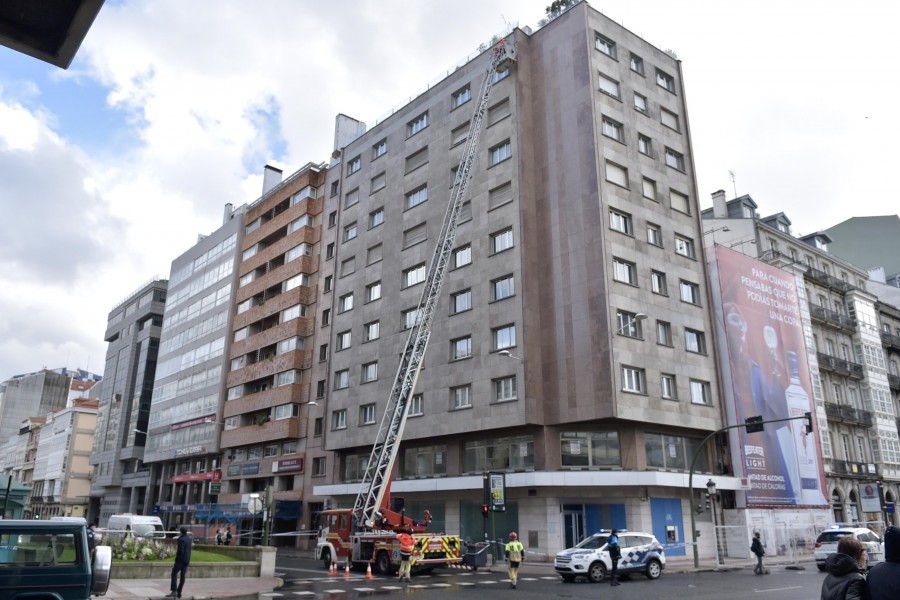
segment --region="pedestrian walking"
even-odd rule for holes
[[[867,560],[867,552],[862,542],[850,535],[841,539],[838,543],[837,552],[828,556],[825,563],[826,570],[828,574],[822,584],[820,600],[867,600],[866,578],[863,574]]]
[[[89,523],[87,530],[87,540],[89,555],[92,559],[96,544],[95,533],[95,523]]]
[[[620,583],[617,578],[618,563],[621,558],[621,550],[619,542],[617,529],[613,529],[607,541],[607,549],[609,553],[611,565],[610,578],[610,586],[619,586]]]
[[[215,545],[223,545],[224,541],[223,537],[223,533],[222,529],[218,529],[215,538]]]
[[[226,528],[224,542],[226,546],[230,545],[232,538],[232,534],[230,528]]]
[[[891,525],[885,532],[884,537],[885,561],[874,566],[869,572],[867,579],[870,600],[895,600],[900,598],[900,528]]]
[[[415,545],[414,538],[410,535],[411,531],[406,531],[398,534],[398,539],[400,546],[400,553],[401,563],[399,573],[399,582],[405,581],[410,582],[411,558]]]
[[[165,597],[181,598],[186,576],[186,570],[190,563],[191,555],[192,542],[185,526],[180,526],[180,535],[177,541],[177,550],[174,564],[171,576],[171,592]],[[180,573],[180,581],[176,581]]]
[[[523,560],[524,554],[524,547],[518,540],[517,533],[513,530],[509,535],[510,540],[505,547],[506,560],[508,572],[511,584],[511,588],[515,589],[517,585],[518,568]]]
[[[763,575],[767,572],[763,564],[763,558],[765,555],[765,551],[760,539],[760,534],[757,530],[754,535],[750,549],[752,553],[756,555],[757,559],[757,564],[753,572],[758,575]]]

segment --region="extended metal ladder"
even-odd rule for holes
[[[352,512],[360,528],[375,529],[375,514],[381,506],[389,483],[405,425],[409,405],[427,346],[437,305],[453,248],[458,218],[470,183],[481,131],[496,73],[506,70],[517,59],[514,45],[502,39],[493,49],[490,66],[485,71],[475,112],[471,122],[463,156],[459,165],[438,240],[432,256],[417,309],[415,323],[411,329],[402,355],[391,392]]]

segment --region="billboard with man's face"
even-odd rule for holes
[[[810,374],[803,332],[800,300],[795,276],[780,269],[721,246],[716,246],[715,253],[727,352],[734,406],[728,415],[737,423],[744,423],[748,417],[762,416],[765,421],[804,415],[807,411],[815,415]],[[745,474],[750,484],[747,500],[749,506],[823,506],[828,504],[824,490],[824,472],[816,433],[806,435],[804,419],[765,424],[763,432],[748,433],[742,427],[731,431],[737,436]]]

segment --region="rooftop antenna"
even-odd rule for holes
[[[736,176],[734,171],[730,170],[728,172],[733,185],[734,193],[734,198],[738,197],[736,189]]]

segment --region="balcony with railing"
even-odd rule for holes
[[[833,459],[831,462],[831,473],[835,475],[841,475],[863,477],[870,477],[878,475],[878,469],[876,464],[870,463],[862,463]]]
[[[859,409],[851,406],[825,402],[825,409],[826,415],[829,419],[840,421],[847,423],[871,427],[874,423],[874,414],[870,411]]]
[[[883,346],[900,350],[900,336],[887,332],[881,331],[881,338]]]
[[[809,308],[812,318],[831,326],[855,331],[856,325],[855,319],[849,316],[819,305],[810,304]]]
[[[832,276],[825,272],[815,268],[809,267],[804,274],[805,277],[814,281],[822,285],[827,286],[837,291],[844,293],[858,288],[853,285],[840,279]]]
[[[863,366],[860,364],[820,352],[817,352],[817,359],[819,368],[847,376],[857,379],[863,379],[865,371]]]

